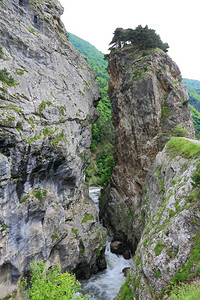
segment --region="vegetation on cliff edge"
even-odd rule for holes
[[[19,289],[22,299],[40,300],[44,300],[53,299],[51,300],[64,299],[68,300],[70,299],[85,300],[89,297],[76,294],[80,289],[80,284],[75,278],[75,276],[68,273],[61,273],[61,268],[59,264],[57,267],[52,266],[49,270],[43,261],[42,261],[37,264],[36,262],[32,262],[30,266],[31,275],[30,284],[25,277],[22,280],[19,284]]]

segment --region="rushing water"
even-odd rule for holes
[[[85,280],[81,282],[82,284],[82,292],[86,293],[90,295],[89,300],[113,300],[117,294],[121,286],[125,280],[123,272],[122,273],[123,268],[131,266],[132,259],[126,261],[122,256],[118,256],[110,252],[110,242],[111,240],[108,236],[107,241],[107,245],[105,254],[107,263],[107,269],[92,276],[89,280]],[[98,206],[98,202],[100,191],[100,189],[92,187],[90,190],[90,196],[93,200],[98,212],[99,210]]]

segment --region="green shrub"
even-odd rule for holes
[[[33,190],[33,194],[36,198],[42,202],[44,201],[44,200],[47,195],[47,191],[46,190],[42,190],[38,188]]]
[[[27,283],[27,279],[23,278],[19,285],[19,289],[23,299],[40,300],[56,300],[60,299],[65,300],[75,299],[79,300],[84,299],[88,299],[88,297],[80,295],[76,296],[75,295],[80,289],[80,284],[75,278],[75,276],[68,273],[61,273],[61,268],[59,264],[57,267],[53,267],[47,271],[47,267],[44,262],[38,263],[34,262],[30,264],[31,276],[30,284]]]
[[[90,220],[94,220],[94,216],[92,215],[85,215],[83,219],[82,218],[82,223],[84,223]]]
[[[157,257],[159,254],[160,254],[164,247],[164,246],[161,241],[158,241],[154,249],[154,251]]]
[[[3,58],[4,54],[1,44],[0,46],[0,59],[1,59],[5,58],[4,57]]]
[[[173,132],[174,136],[181,137],[183,137],[187,135],[188,133],[187,129],[184,129],[182,125],[178,125],[178,127],[177,125]]]
[[[16,83],[14,79],[7,70],[5,67],[4,69],[0,70],[0,81],[4,82],[11,86],[17,85],[19,83]]]

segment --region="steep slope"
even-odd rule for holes
[[[172,138],[167,144],[163,151],[158,154],[145,180],[145,193],[142,200],[142,204],[141,208],[144,213],[145,225],[136,253],[131,270],[129,279],[121,291],[121,296],[128,289],[133,298],[142,300],[153,299],[166,299],[165,292],[169,292],[174,284],[182,282],[198,282],[200,273],[200,263],[199,259],[200,243],[200,220],[199,189],[199,180],[196,188],[193,181],[199,174],[199,165],[200,145],[198,141],[188,140],[181,138]],[[127,299],[122,297],[118,299]]]
[[[190,104],[194,106],[199,112],[200,110],[200,81],[196,80],[186,79],[184,77],[183,81],[186,86],[187,86],[189,94],[190,100]]]
[[[166,142],[174,135],[184,135],[190,137],[194,136],[194,131],[192,119],[188,104],[188,96],[186,88],[183,84],[180,72],[178,67],[165,52],[159,49],[153,50],[138,51],[132,46],[126,46],[120,49],[111,51],[109,58],[109,72],[110,76],[109,89],[109,95],[111,100],[113,111],[112,117],[116,132],[115,155],[115,160],[116,166],[113,173],[110,186],[104,198],[101,202],[100,211],[100,215],[104,224],[109,230],[112,236],[123,241],[128,243],[133,253],[134,252],[141,235],[144,225],[144,213],[141,209],[141,197],[143,193],[145,178],[158,152],[162,150]]]
[[[200,81],[196,80],[186,79],[184,77],[183,81],[184,83],[187,87],[189,95],[190,108],[191,110],[195,128],[196,136],[199,137],[200,127],[200,115],[199,117],[200,110]]]
[[[60,262],[63,271],[67,270],[76,273],[78,277],[88,277],[97,270],[105,267],[103,256],[105,241],[105,232],[97,223],[95,208],[88,195],[88,189],[84,182],[85,171],[90,157],[91,131],[92,123],[97,119],[98,113],[96,107],[100,96],[93,72],[82,55],[73,48],[68,41],[66,32],[60,20],[63,10],[58,1],[2,0],[0,7],[0,61],[1,65],[0,76],[0,166],[1,203],[0,216],[0,297],[13,290],[19,278],[27,272],[31,260],[45,260],[49,266]]]
[[[114,144],[114,128],[111,119],[111,104],[108,95],[108,73],[107,69],[108,63],[104,59],[104,54],[96,49],[96,48],[89,43],[78,37],[70,33],[69,34],[69,40],[78,51],[83,54],[87,58],[88,62],[95,72],[97,76],[96,81],[100,89],[101,95],[101,99],[98,104],[97,109],[100,114],[100,116],[96,123],[93,125],[91,151],[92,149],[92,160],[89,166],[86,171],[86,179],[89,184],[96,186],[98,185],[103,186],[107,186],[110,180],[114,164],[113,152]]]

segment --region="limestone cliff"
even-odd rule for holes
[[[109,92],[113,110],[112,114],[113,122],[116,132],[115,155],[115,161],[116,165],[112,177],[110,187],[107,191],[105,196],[101,202],[100,213],[101,218],[104,224],[109,230],[111,235],[120,240],[127,242],[134,253],[143,230],[145,217],[145,212],[141,209],[145,178],[156,157],[157,153],[162,150],[166,142],[174,135],[184,135],[190,137],[194,136],[194,132],[192,119],[188,104],[188,96],[186,88],[183,84],[180,72],[178,67],[166,53],[161,50],[135,51],[134,46],[125,46],[123,48],[111,51],[109,58],[109,73],[110,77]]]
[[[0,140],[0,206],[0,297],[13,290],[17,281],[27,270],[31,260],[45,260],[49,266],[60,262],[63,270],[67,270],[76,273],[78,277],[88,277],[97,270],[105,267],[102,257],[105,243],[105,232],[97,223],[95,208],[88,195],[88,189],[84,183],[84,173],[90,157],[91,127],[98,115],[96,108],[99,98],[99,93],[95,80],[94,74],[84,58],[68,42],[66,32],[60,19],[63,9],[57,0],[46,1],[34,0],[2,0],[0,7]]]

